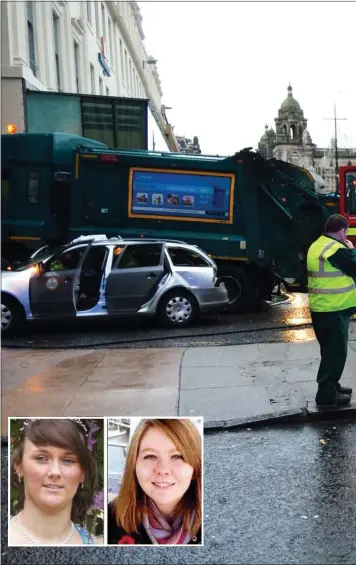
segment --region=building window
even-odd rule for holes
[[[105,8],[103,3],[101,3],[101,14],[102,32],[102,44],[104,47],[105,37],[106,36],[105,29]]]
[[[103,81],[101,77],[99,77],[99,94],[102,95],[103,95]]]
[[[86,2],[87,8],[87,18],[88,22],[92,27],[92,11],[91,2],[89,1]]]
[[[99,2],[95,1],[94,3],[95,7],[95,18],[96,32],[96,36],[99,41],[101,36],[100,33],[100,28],[99,9]]]
[[[131,97],[133,95],[132,88],[132,75],[131,60],[129,60],[129,73],[128,88],[130,92],[129,93]]]
[[[34,33],[33,10],[33,2],[29,1],[27,3],[27,20],[28,40],[29,60],[29,64],[34,76],[36,76],[36,65],[35,52]]]
[[[120,38],[119,42],[120,54],[120,73],[123,77],[124,75],[124,69],[123,52],[122,41]]]
[[[128,88],[128,69],[127,56],[127,52],[125,48],[124,53],[124,69],[125,83],[127,90]]]
[[[112,28],[110,19],[108,17],[108,27],[109,45],[109,54],[111,65],[112,67],[113,65],[113,53],[112,34]]]
[[[81,96],[82,104],[82,112],[83,136],[92,139],[104,142],[111,148],[130,149],[147,149],[147,139],[146,122],[147,102],[130,100],[128,97],[119,99],[106,96],[97,97]]]
[[[59,92],[61,90],[60,71],[60,63],[59,40],[59,18],[56,13],[53,12],[53,26],[54,42],[55,62],[57,82],[57,88]]]
[[[115,113],[115,146],[124,149],[143,149],[147,148],[145,118],[147,109],[146,103],[137,101],[132,101],[126,98],[124,99],[115,101],[114,107]]]
[[[95,94],[95,72],[94,67],[91,63],[90,65],[90,69],[91,87],[91,93],[94,94]]]
[[[76,91],[78,93],[80,92],[79,75],[79,44],[74,41],[74,53],[75,71]]]
[[[115,71],[117,79],[117,88],[119,89],[119,77],[120,75],[118,57],[117,38],[117,30],[114,24],[113,26],[113,47],[114,59]],[[118,89],[117,93],[119,93]]]
[[[108,98],[97,98],[83,97],[82,100],[83,132],[84,137],[97,140],[107,144],[110,147],[115,147],[113,113],[112,100]]]
[[[109,94],[109,89],[110,88],[106,87],[106,96],[109,96],[110,92]]]

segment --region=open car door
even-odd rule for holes
[[[44,265],[44,271],[41,273],[35,272],[30,279],[30,303],[33,316],[37,318],[64,317],[75,317],[77,312],[75,304],[75,289],[80,278],[80,272],[85,258],[91,247],[92,243],[65,249],[53,257]]]

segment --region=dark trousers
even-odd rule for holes
[[[311,312],[312,322],[315,334],[320,346],[321,360],[317,376],[317,380],[319,389],[319,394],[327,396],[332,396],[335,394],[336,386],[341,378],[346,363],[350,322],[350,311],[340,312]]]

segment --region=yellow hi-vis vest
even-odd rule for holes
[[[346,248],[343,244],[331,238],[322,235],[318,240],[313,243],[309,249],[307,257],[308,281],[309,303],[311,311],[320,312],[332,312],[344,310],[349,308],[356,307],[356,285],[354,279],[331,265],[329,259],[337,250]]]

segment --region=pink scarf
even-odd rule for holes
[[[188,544],[191,538],[191,533],[183,530],[183,518],[180,516],[175,517],[171,523],[164,517],[152,500],[149,500],[149,507],[152,513],[143,515],[143,525],[150,539],[153,544],[168,544],[181,545]],[[192,526],[195,515],[193,511],[190,522],[190,527]]]

